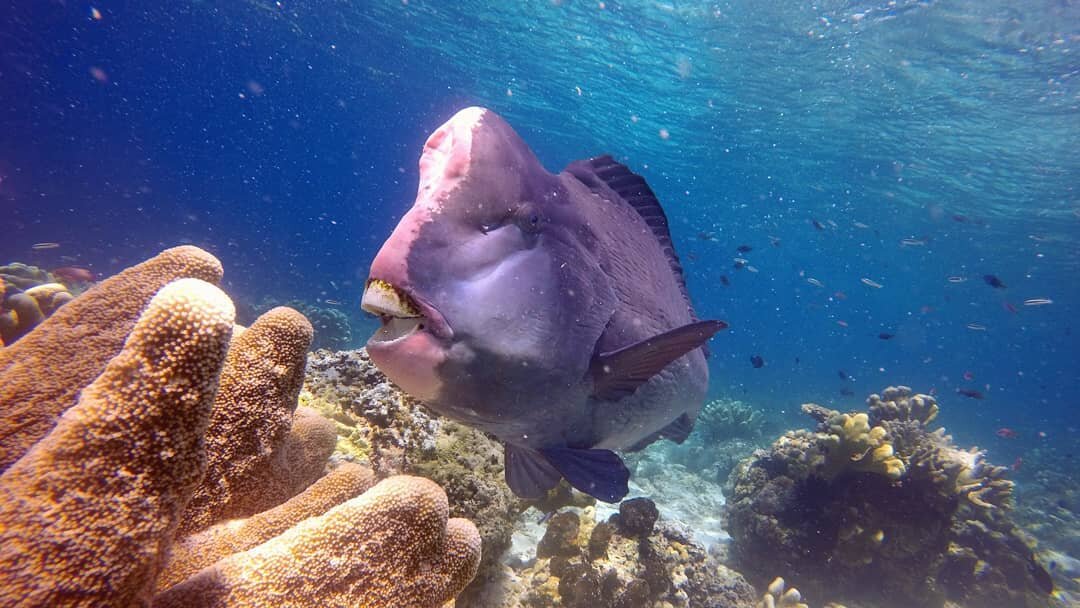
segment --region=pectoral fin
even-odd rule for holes
[[[596,356],[589,369],[593,384],[593,397],[604,400],[617,400],[630,394],[669,364],[680,357],[701,346],[717,332],[727,327],[724,321],[709,320],[691,323],[614,351]]]

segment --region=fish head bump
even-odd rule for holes
[[[362,304],[366,310],[379,316],[383,324],[367,344],[372,361],[398,386],[446,415],[475,421],[512,414],[494,409],[558,382],[567,386],[585,375],[594,345],[613,311],[612,292],[590,249],[589,227],[562,177],[545,171],[538,159],[507,122],[490,110],[475,107],[462,110],[428,137],[421,159],[418,194],[413,206],[402,218],[373,261]]]

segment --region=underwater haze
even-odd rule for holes
[[[553,173],[575,160],[608,153],[646,179],[665,209],[698,316],[730,325],[711,341],[709,398],[737,399],[762,411],[777,430],[809,425],[799,406],[809,401],[842,411],[862,408],[867,395],[901,384],[938,398],[942,422],[960,445],[979,445],[998,464],[1013,464],[1021,486],[1033,450],[1072,464],[1080,439],[1080,6],[1070,0],[836,1],[535,0],[518,2],[387,0],[109,2],[14,2],[5,9],[0,31],[0,263],[21,262],[47,269],[78,267],[104,278],[176,244],[193,243],[223,260],[225,289],[242,307],[290,301],[337,310],[350,326],[347,347],[361,347],[377,324],[358,309],[371,260],[416,196],[419,156],[426,137],[463,106],[485,106],[503,115]]]

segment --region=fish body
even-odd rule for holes
[[[96,276],[93,271],[85,268],[68,266],[54,269],[51,273],[62,280],[72,282],[91,282],[95,280]]]
[[[999,289],[1003,289],[1007,287],[1001,279],[995,275],[991,274],[987,274],[983,277],[985,283],[994,288]]]
[[[637,449],[659,438],[685,440],[703,403],[708,381],[704,343],[727,324],[697,319],[689,300],[661,207],[644,180],[607,156],[574,162],[558,175],[548,172],[506,121],[490,110],[467,107],[429,136],[421,160],[418,197],[374,259],[361,305],[384,322],[366,346],[373,362],[397,385],[439,413],[492,434],[505,443],[506,480],[514,492],[526,498],[540,498],[561,479],[599,499],[614,502],[626,495],[629,472],[612,449]]]

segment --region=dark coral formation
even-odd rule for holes
[[[612,519],[622,534],[631,537],[647,537],[652,531],[659,517],[659,512],[654,502],[650,499],[642,497],[623,501],[619,507],[619,514]]]
[[[739,465],[729,481],[729,503],[725,514],[733,543],[731,550],[736,566],[762,583],[779,571],[793,575],[817,597],[891,605],[944,606],[948,602],[991,607],[1049,606],[1050,579],[1035,558],[1029,542],[1009,519],[1013,483],[1003,478],[1007,469],[986,463],[980,451],[958,449],[943,429],[930,430],[938,407],[933,397],[913,394],[907,387],[892,387],[868,399],[869,412],[844,414],[808,403],[803,410],[820,422],[816,431],[790,431]]]
[[[537,549],[537,560],[514,575],[519,584],[499,598],[498,605],[531,608],[644,608],[654,606],[684,607],[713,606],[748,608],[754,605],[754,590],[740,575],[718,563],[680,530],[655,520],[655,507],[646,499],[635,501],[609,521],[596,522],[594,508],[564,511],[552,516]],[[487,605],[497,605],[489,599]]]

